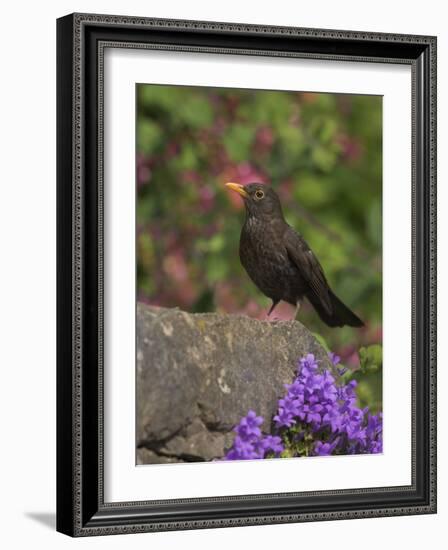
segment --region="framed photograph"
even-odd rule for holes
[[[436,513],[436,37],[83,14],[72,14],[57,21],[58,359],[57,530],[76,536]]]

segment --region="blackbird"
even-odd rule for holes
[[[227,187],[243,196],[246,212],[246,218],[241,232],[239,251],[241,263],[256,286],[268,297],[272,300],[272,305],[268,313],[270,315],[278,303],[282,300],[297,307],[296,314],[301,303],[306,296],[324,323],[331,327],[345,326],[360,327],[364,325],[363,321],[344,304],[332,291],[327,281],[320,263],[302,236],[285,221],[280,201],[274,190],[266,184],[251,183],[244,186],[236,183],[226,183]]]

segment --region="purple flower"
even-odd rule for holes
[[[335,379],[329,371],[325,371],[323,377],[321,389],[321,395],[323,400],[326,401],[333,402],[337,400],[338,392],[335,383]]]
[[[281,438],[279,436],[267,435],[260,442],[261,447],[263,448],[266,453],[270,451],[276,453],[281,453],[284,449]]]
[[[295,422],[294,418],[299,415],[301,402],[299,399],[295,399],[294,396],[287,393],[286,397],[279,400],[278,404],[279,406],[278,410],[278,414],[274,416],[274,420],[278,428],[279,427],[291,427]]]
[[[338,372],[340,376],[342,376],[348,371],[348,367],[337,367],[341,360],[340,356],[339,356],[333,352],[328,352],[328,356],[334,367],[335,366],[336,367]]]
[[[380,412],[378,415],[369,415],[368,418],[366,429],[367,436],[370,438],[373,438],[382,432],[382,416]]]
[[[245,417],[242,417],[239,423],[235,426],[234,430],[236,434],[232,447],[225,455],[225,460],[238,460],[257,459],[264,458],[264,450],[260,445],[260,439],[262,436],[260,427],[263,422],[263,417],[259,416],[252,410],[250,410]]]
[[[251,410],[245,417],[242,417],[239,423],[234,429],[236,433],[232,446],[226,454],[224,460],[241,460],[260,459],[265,458],[267,453],[274,453],[276,456],[285,449],[279,436],[269,435],[263,436],[259,427],[263,422],[263,418]]]
[[[274,420],[276,425],[278,428],[285,427],[291,427],[295,422],[293,415],[289,412],[288,412],[281,408],[279,408],[278,413],[278,414],[274,416]]]
[[[288,394],[294,397],[301,398],[303,398],[303,395],[305,387],[303,383],[302,383],[297,379],[291,384],[285,384],[285,389],[289,390],[288,391]]]
[[[366,430],[366,452],[374,453],[382,453],[383,450],[382,445],[382,414],[380,413],[377,415],[368,415]]]
[[[235,428],[236,435],[233,446],[226,455],[225,459],[253,459],[264,458],[272,453],[277,457],[284,449],[293,450],[293,456],[316,455],[374,453],[382,453],[382,414],[373,415],[369,414],[368,408],[361,409],[357,406],[356,381],[352,380],[345,384],[339,385],[330,369],[318,370],[318,362],[313,354],[308,354],[299,360],[296,377],[291,384],[285,384],[286,395],[278,401],[278,410],[274,418],[274,434],[262,435],[260,427],[264,420],[251,410]],[[340,363],[340,358],[334,354],[328,354],[334,366]]]
[[[307,355],[299,360],[299,364],[298,371],[302,372],[307,374],[313,372],[317,369],[318,365],[318,363],[316,359],[315,358],[314,354],[307,354]]]
[[[250,459],[257,458],[254,446],[252,442],[245,440],[238,436],[236,436],[233,445],[232,449],[228,452],[226,458],[232,460],[246,459]]]
[[[369,442],[366,453],[367,452],[373,454],[382,453],[383,451],[383,445],[382,438],[378,439],[379,440]]]
[[[263,422],[263,417],[259,416],[252,410],[250,410],[245,417],[241,419],[239,424],[234,429],[241,438],[248,440],[253,437],[261,437],[261,431],[259,427]]]
[[[232,448],[226,453],[225,460],[247,460],[259,458],[263,457],[258,457],[253,443],[243,440],[236,435]]]
[[[287,394],[284,399],[280,399],[279,402],[279,406],[285,410],[286,412],[295,416],[298,412],[299,411],[300,401],[299,399],[295,399],[294,397]]]
[[[340,356],[339,356],[333,352],[328,352],[328,356],[333,365],[336,366],[340,363],[341,359]]]
[[[336,438],[332,443],[328,442],[323,442],[319,440],[315,442],[313,453],[316,456],[326,456],[331,455],[333,451],[336,447],[339,441],[339,438]]]

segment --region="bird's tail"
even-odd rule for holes
[[[329,295],[332,307],[332,311],[330,314],[318,298],[314,294],[310,293],[307,297],[322,320],[330,327],[341,327],[345,325],[356,327],[360,327],[364,326],[363,321],[354,313],[329,289]]]

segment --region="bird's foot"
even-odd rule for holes
[[[268,322],[273,324],[278,322],[282,320],[280,318],[276,316],[272,317],[267,316],[266,319]]]
[[[293,321],[297,321],[298,320],[298,316],[301,305],[301,301],[297,302],[296,308],[294,314],[294,315],[291,320]]]

